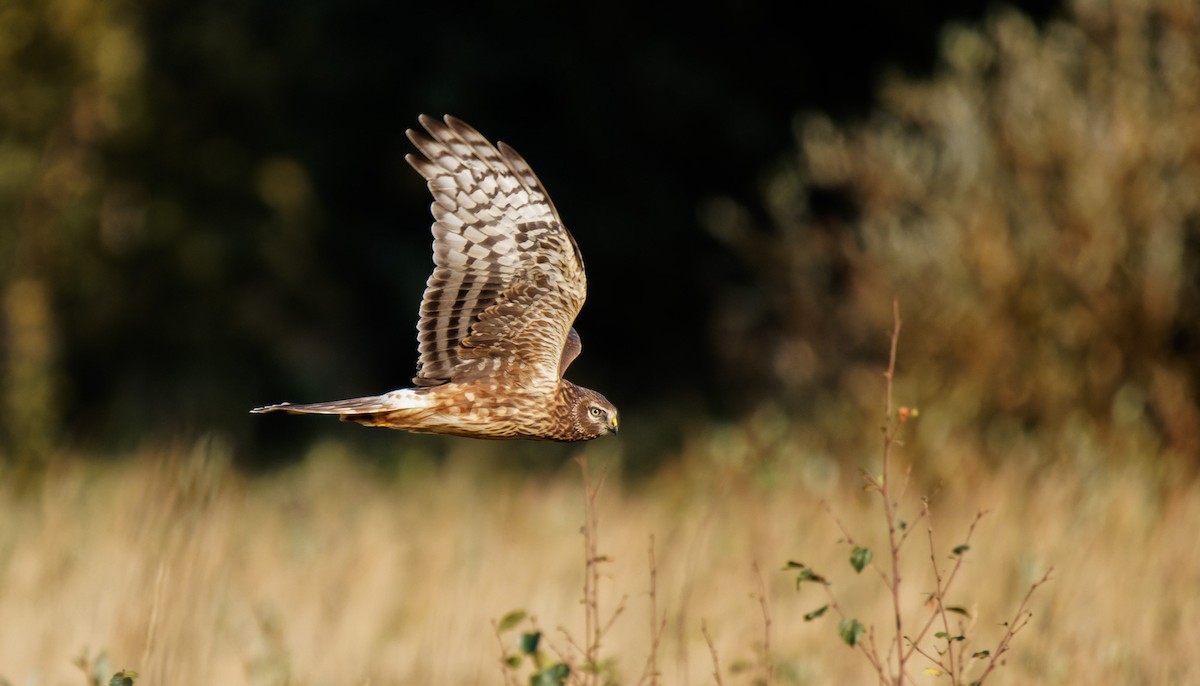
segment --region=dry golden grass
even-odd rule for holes
[[[552,644],[567,649],[557,626],[582,634],[582,491],[576,464],[549,478],[497,473],[488,463],[503,450],[462,442],[447,464],[410,466],[386,477],[355,462],[333,444],[316,445],[302,467],[253,480],[226,469],[219,445],[171,454],[150,452],[107,466],[66,461],[35,489],[0,491],[0,675],[14,684],[81,684],[84,677],[71,661],[83,652],[107,651],[113,669],[136,669],[141,684],[503,684],[491,621],[518,607],[533,613]],[[739,458],[732,428],[702,430],[687,455],[645,483],[624,488],[612,478],[598,498],[599,552],[608,555],[599,603],[606,614],[627,594],[626,609],[605,639],[602,654],[615,659],[621,683],[638,683],[650,646],[648,542],[656,536],[658,606],[668,620],[658,659],[662,684],[713,684],[711,656],[699,627],[705,621],[721,659],[724,684],[750,683],[762,674],[759,653],[763,628],[753,564],[761,567],[772,621],[770,643],[775,683],[870,683],[873,675],[863,657],[837,640],[835,617],[805,623],[801,615],[826,602],[818,586],[794,590],[794,575],[779,570],[788,559],[798,559],[829,575],[845,609],[886,631],[890,600],[876,577],[851,571],[837,527],[821,508],[825,498],[855,537],[882,552],[886,536],[876,500],[857,481],[797,445],[775,448],[752,470]],[[1022,466],[991,472],[964,454],[959,473],[934,494],[934,527],[945,552],[959,542],[977,508],[988,508],[951,601],[968,607],[977,619],[976,649],[992,647],[1028,586],[1053,564],[1056,577],[1034,595],[1033,618],[993,683],[1198,683],[1200,675],[1193,653],[1200,640],[1200,554],[1195,528],[1200,519],[1200,485],[1169,486],[1155,469],[1126,466],[1085,472],[1066,466],[1034,473]],[[906,603],[911,621],[924,616],[923,595],[931,586],[923,535],[906,548]],[[619,442],[586,447],[592,465],[619,465]],[[916,683],[937,683],[918,661]]]
[[[1029,586],[1053,566],[1056,574],[1032,599],[1033,616],[993,684],[1200,684],[1194,649],[1200,645],[1200,482],[1172,473],[1200,453],[1197,263],[1200,208],[1200,13],[1186,0],[1079,1],[1043,28],[1005,9],[980,26],[947,30],[939,73],[929,80],[890,79],[876,113],[859,124],[806,115],[798,123],[798,155],[768,183],[769,227],[729,202],[716,201],[702,214],[711,231],[743,256],[760,288],[726,293],[713,329],[736,387],[751,395],[753,412],[741,425],[696,424],[680,454],[647,480],[623,487],[613,478],[598,500],[602,614],[628,600],[601,648],[622,684],[638,684],[651,644],[648,545],[654,535],[658,606],[668,620],[657,658],[663,685],[713,684],[708,632],[729,685],[773,677],[773,684],[871,683],[874,670],[836,636],[837,617],[802,620],[827,599],[814,583],[797,590],[784,562],[798,559],[831,579],[843,609],[887,636],[892,600],[876,575],[854,573],[825,500],[852,535],[885,559],[886,533],[878,501],[846,463],[879,469],[873,449],[851,459],[843,454],[877,435],[858,420],[878,406],[878,337],[897,293],[913,313],[912,370],[901,395],[929,404],[898,461],[918,466],[903,507],[911,521],[920,495],[931,495],[941,562],[980,509],[987,509],[949,601],[970,609],[976,649],[993,649]],[[0,684],[81,684],[75,657],[107,652],[110,670],[136,669],[142,684],[502,684],[493,620],[518,607],[530,612],[558,650],[568,650],[558,627],[583,635],[583,489],[574,463],[552,476],[524,476],[497,468],[512,446],[457,441],[444,465],[405,452],[410,439],[396,435],[395,473],[375,472],[336,443],[316,445],[297,468],[256,479],[233,472],[221,444],[145,452],[115,462],[62,458],[34,485],[0,480]],[[3,316],[14,333],[7,360],[10,455],[50,452],[57,436],[45,290],[30,280],[10,283]],[[903,605],[910,627],[920,623],[933,582],[923,535],[905,548]],[[77,197],[89,189],[60,184],[83,156],[70,152],[27,196]],[[621,465],[621,440],[584,447],[592,465]],[[119,93],[98,87],[70,100],[84,111]],[[759,576],[770,617],[770,651],[765,653]],[[938,684],[915,660],[913,682]],[[4,163],[21,173],[38,156]]]

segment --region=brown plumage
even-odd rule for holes
[[[602,395],[561,378],[582,347],[572,324],[586,298],[586,278],[579,248],[561,221],[546,191],[525,160],[504,142],[495,147],[473,128],[448,115],[443,123],[423,115],[418,119],[431,138],[409,129],[406,134],[423,156],[406,155],[407,162],[426,178],[432,195],[434,272],[429,277],[420,310],[418,329],[419,363],[413,386],[381,395],[313,404],[280,403],[251,410],[255,413],[333,414],[365,425],[480,438],[524,438],[564,441],[589,440],[618,430],[617,411]]]

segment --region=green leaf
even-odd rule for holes
[[[510,655],[505,658],[504,663],[510,668],[518,668],[522,661],[522,657],[518,655]]]
[[[959,606],[948,606],[944,608],[948,612],[954,613],[969,617],[969,613],[966,609]]]
[[[850,558],[850,562],[856,573],[860,573],[865,566],[869,564],[872,559],[873,555],[870,549],[862,547],[854,547]]]
[[[810,570],[803,570],[798,576],[806,581],[811,581],[824,584],[827,581],[824,577],[809,569]]]
[[[499,622],[497,628],[497,632],[505,632],[512,629],[525,619],[527,615],[525,611],[521,610],[515,610],[506,614]]]
[[[824,615],[828,609],[830,605],[826,604],[817,609],[812,611],[808,613],[803,616],[804,621],[811,621]]]
[[[138,675],[135,671],[124,670],[114,674],[109,683],[110,686],[133,686],[134,682]]]
[[[527,655],[531,655],[536,654],[542,633],[540,631],[522,633],[519,643],[519,648],[521,652]]]
[[[941,631],[935,633],[935,638],[940,638],[945,639],[949,642],[950,641],[964,641],[966,636],[962,635],[952,636],[946,632]]]
[[[565,664],[560,662],[555,664],[540,672],[530,677],[530,686],[563,686],[570,673],[569,667]]]
[[[971,658],[982,658],[987,657],[991,654],[989,650],[982,650],[976,652],[972,654]]]
[[[970,549],[970,546],[966,544],[962,544],[954,548],[952,551],[954,555],[961,555]]]
[[[856,619],[851,619],[847,618],[840,621],[838,632],[843,641],[852,647],[856,645],[865,631],[865,627]]]
[[[789,560],[784,570],[792,569],[796,569],[800,570],[797,576],[796,583],[796,587],[798,591],[803,582],[809,581],[824,584],[828,583],[825,578],[803,564]]]

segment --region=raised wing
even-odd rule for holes
[[[418,322],[419,368],[413,383],[423,387],[507,374],[529,388],[552,389],[557,383],[571,326],[586,297],[586,279],[579,249],[563,225],[547,193],[525,160],[505,143],[495,147],[473,128],[447,115],[443,123],[422,114],[420,122],[432,139],[409,129],[407,136],[424,156],[406,155],[407,161],[427,179],[432,196],[434,270],[427,283]]]
[[[581,339],[577,331],[572,326],[568,332],[568,337],[564,345],[559,367],[559,377],[562,377],[571,363],[580,353],[582,349]]]

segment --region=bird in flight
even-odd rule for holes
[[[419,432],[492,439],[530,439],[574,442],[618,432],[618,411],[603,395],[562,378],[581,349],[580,337],[572,325],[586,298],[586,277],[580,251],[535,173],[517,152],[502,142],[495,147],[475,129],[448,114],[442,122],[422,114],[419,119],[428,136],[410,129],[405,133],[422,156],[407,154],[406,161],[426,179],[434,201],[431,207],[434,268],[424,292],[418,325],[419,367],[412,386],[373,396],[307,404],[282,403],[252,409],[253,413],[329,414],[362,424]]]

